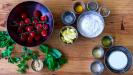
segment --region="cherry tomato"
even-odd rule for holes
[[[27,26],[26,29],[27,32],[29,32],[33,31],[33,26]]]
[[[39,32],[43,30],[43,28],[42,24],[37,24],[36,27],[37,31]]]
[[[30,36],[34,38],[36,35],[36,33],[34,32],[30,32]]]
[[[27,43],[32,43],[33,41],[33,37],[29,36],[27,41],[29,42]]]
[[[47,36],[47,31],[45,30],[44,29],[41,33],[42,36]]]
[[[22,21],[20,21],[19,24],[20,27],[24,26],[24,22]]]
[[[39,20],[35,19],[34,18],[33,23],[38,23],[38,21]]]
[[[26,40],[28,36],[26,33],[22,33],[24,34],[21,34],[21,38]]]
[[[34,17],[39,17],[43,14],[38,10],[35,10],[33,14],[34,14]]]
[[[21,16],[22,19],[26,19],[27,17],[27,16],[24,12]]]
[[[39,35],[36,35],[35,40],[38,41],[41,39],[41,35],[37,34]]]
[[[25,21],[26,24],[29,24],[30,23],[30,19],[28,18],[26,18]]]
[[[40,20],[46,22],[47,20],[47,16],[41,16]]]
[[[48,24],[44,24],[44,29],[47,30],[48,28]]]
[[[27,40],[21,37],[20,39],[23,43],[24,42]]]
[[[18,31],[17,29],[18,33],[22,33],[23,31],[22,27],[18,27]]]

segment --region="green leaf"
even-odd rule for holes
[[[62,57],[59,59],[58,60],[59,64],[62,65],[68,62],[66,58]]]
[[[18,69],[17,71],[20,73],[24,74],[25,72],[26,74],[26,70],[24,69]]]
[[[6,47],[7,43],[4,42],[6,41],[1,41],[0,44],[0,48],[2,48]],[[1,38],[0,37],[0,39],[1,39]]]
[[[2,58],[6,57],[10,57],[14,48],[14,46],[9,46],[5,49],[7,50],[4,50],[1,52],[2,56]]]
[[[34,52],[26,47],[22,47],[24,48],[22,50],[28,54],[32,54]]]
[[[12,45],[16,43],[10,38],[10,37],[7,32],[1,31],[0,32],[0,47],[3,48],[7,46],[11,46]]]
[[[18,66],[18,70],[17,71],[21,73],[26,73],[26,70],[29,68],[26,60],[23,59],[17,66]]]
[[[31,59],[31,57],[27,55],[23,55],[21,56],[24,60],[28,60],[27,61]]]
[[[33,52],[32,56],[31,56],[33,60],[39,59],[38,58],[39,54],[37,52]]]
[[[40,45],[40,47],[39,47],[42,52],[48,54],[49,50],[48,46],[46,45]]]
[[[59,62],[56,61],[55,68],[55,70],[57,70],[61,68],[61,64],[60,66]]]
[[[62,54],[60,51],[54,48],[51,48],[51,52],[50,52],[52,56],[54,56],[56,59],[61,58]]]
[[[48,69],[52,71],[55,70],[55,60],[53,56],[49,54],[48,54],[46,58],[46,64],[48,68]]]
[[[20,60],[20,58],[16,57],[9,57],[8,60],[8,62],[12,63],[15,64],[13,63],[18,63]]]

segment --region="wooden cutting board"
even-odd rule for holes
[[[53,47],[60,49],[68,58],[68,63],[64,65],[61,69],[55,72],[50,72],[46,69],[40,72],[34,72],[30,69],[26,75],[92,75],[89,68],[91,63],[95,60],[92,55],[92,49],[97,45],[101,45],[101,43],[100,41],[102,36],[107,35],[112,35],[115,39],[115,44],[117,45],[121,45],[126,46],[132,53],[133,49],[133,0],[98,0],[99,2],[100,3],[109,8],[110,8],[111,11],[111,15],[107,18],[105,18],[106,25],[105,28],[104,32],[98,37],[93,39],[88,39],[81,36],[79,36],[78,40],[72,45],[67,46],[63,44],[59,41],[59,36],[58,34],[60,29],[62,25],[61,20],[60,18],[62,13],[67,10],[72,10],[72,5],[75,0],[33,0],[36,1],[40,2],[43,4],[49,7],[49,8],[52,12],[54,16],[55,22],[55,26],[54,31],[51,37],[46,43]],[[6,30],[6,20],[9,13],[13,7],[19,3],[20,3],[28,0],[0,0],[0,31]],[[0,59],[0,75],[20,75],[16,72],[17,68],[16,65],[8,63],[7,60],[2,59],[1,61]],[[107,68],[103,75],[116,75],[118,74],[111,73]],[[126,73],[122,75],[133,75],[133,68],[132,68]],[[37,46],[33,48],[33,50],[38,50]],[[16,49],[16,52],[18,52],[17,49],[18,49],[22,46],[18,46]],[[86,3],[87,3],[88,0],[82,0]],[[4,50],[2,49],[0,49],[0,50]]]

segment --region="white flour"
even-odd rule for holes
[[[84,15],[79,18],[78,22],[78,26],[77,26],[79,31],[81,34],[82,35],[89,38],[93,38],[96,37],[101,34],[104,28],[104,23],[103,19],[98,13],[94,12],[85,12]]]

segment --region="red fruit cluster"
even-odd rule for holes
[[[24,42],[28,43],[32,43],[36,41],[37,43],[37,41],[41,41],[41,38],[43,38],[49,35],[47,34],[48,32],[48,26],[50,25],[47,24],[48,18],[47,16],[42,15],[40,11],[36,10],[35,12],[34,10],[33,17],[29,18],[28,15],[29,14],[23,13],[21,15],[21,21],[15,23],[19,24],[16,26],[18,27],[17,32],[19,34],[20,38],[21,41]]]

